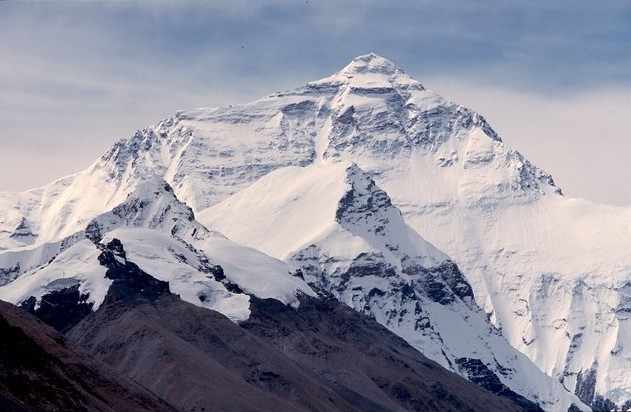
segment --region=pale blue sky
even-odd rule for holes
[[[0,2],[0,190],[24,190],[85,168],[119,137],[125,137],[179,109],[230,104],[252,100],[274,91],[292,88],[337,71],[355,56],[373,51],[389,59],[431,89],[481,112],[499,132],[503,139],[553,175],[566,194],[614,204],[631,204],[631,66],[631,2],[627,0],[482,1],[232,1]]]

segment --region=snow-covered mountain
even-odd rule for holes
[[[149,176],[160,176],[203,222],[262,251],[249,251],[255,260],[267,253],[286,262],[272,261],[290,281],[298,281],[286,264],[300,266],[306,279],[323,289],[334,290],[315,280],[300,262],[318,261],[322,273],[335,280],[335,271],[354,259],[358,250],[374,257],[380,253],[385,261],[402,277],[405,256],[420,258],[419,267],[430,268],[452,260],[465,277],[476,301],[504,337],[542,370],[587,403],[604,408],[621,407],[631,401],[631,323],[631,210],[565,198],[550,177],[501,140],[483,117],[428,90],[384,58],[371,54],[358,57],[336,74],[288,92],[277,93],[248,104],[180,112],[119,142],[87,170],[25,193],[0,193],[0,281],[8,288],[33,274],[53,257],[75,262],[89,250],[77,251],[73,258],[65,255],[82,245],[97,248],[84,231],[99,215],[105,231],[101,242],[110,243],[112,230],[123,238],[128,229],[106,224],[117,219],[116,209]],[[361,187],[372,180],[384,192],[373,201],[390,199],[383,212],[391,224],[400,211],[404,220],[393,225],[380,225],[381,213],[362,218],[362,224],[337,219],[338,201],[344,198],[348,185],[347,169],[352,161]],[[192,223],[176,228],[164,222],[159,231],[145,223],[122,241],[129,258],[149,242],[135,241],[136,234],[146,230],[169,238],[155,241],[188,244],[190,254],[210,256],[204,239],[227,242]],[[239,201],[272,208],[261,223],[249,215],[238,221],[222,205]],[[277,168],[287,183],[303,188],[302,178],[311,183],[311,190],[294,195],[277,184],[275,192],[263,190],[274,176],[258,181]],[[309,293],[304,284],[291,286],[280,295],[292,297],[297,289]],[[350,290],[335,295],[359,309]],[[341,261],[323,264],[320,258],[332,250]],[[244,195],[255,181],[258,192],[253,198]],[[458,304],[478,312],[459,296]],[[276,211],[271,207],[278,198],[285,199]],[[390,230],[392,235],[381,237],[375,231]],[[256,272],[246,272],[239,285]],[[213,258],[218,262],[225,253],[218,253]],[[454,358],[462,353],[452,349]]]
[[[539,404],[545,410],[567,410],[572,403],[580,403],[556,381],[543,373],[528,359],[509,344],[493,326],[484,312],[476,305],[471,288],[457,267],[449,258],[426,241],[405,223],[401,214],[384,191],[356,165],[343,162],[322,162],[306,167],[288,167],[272,172],[247,188],[203,212],[199,218],[210,226],[218,228],[231,238],[289,262],[313,287],[327,292],[356,310],[372,317],[435,361],[488,388],[509,388]]]
[[[348,314],[353,310],[329,298],[317,298],[299,271],[291,274],[287,264],[234,242],[196,222],[193,212],[176,198],[170,186],[160,178],[150,176],[130,193],[124,203],[90,221],[83,232],[37,247],[26,248],[17,254],[7,250],[1,257],[36,266],[0,289],[1,297],[21,306],[60,331],[79,346],[147,388],[181,411],[218,406],[248,410],[363,410],[366,404],[381,410],[443,410],[450,407],[532,411],[536,404],[509,390],[499,382],[485,390],[438,366],[368,317]],[[52,259],[35,263],[44,251],[56,251]],[[487,372],[483,378],[498,381],[496,376]],[[346,328],[351,329],[352,344],[348,342]],[[190,302],[209,311],[188,307]],[[234,325],[217,311],[243,326]],[[446,256],[432,250],[442,260]]]

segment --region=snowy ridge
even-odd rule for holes
[[[86,235],[93,240],[99,240],[101,234],[118,227],[141,227],[163,231],[171,235],[191,241],[203,239],[211,235],[205,227],[196,221],[193,211],[187,206],[179,201],[173,192],[172,188],[162,179],[151,175],[147,180],[139,184],[127,197],[125,201],[108,212],[99,216],[90,222],[86,229]]]
[[[0,209],[0,233],[8,236],[0,236],[0,250],[30,245],[36,245],[53,241],[59,241],[64,238],[84,229],[86,224],[97,215],[105,212],[123,201],[134,185],[120,185],[116,182],[109,179],[107,172],[98,166],[98,161],[88,169],[80,173],[62,178],[44,187],[17,194],[12,194],[15,202],[11,207]],[[27,226],[32,235],[19,237],[15,235],[22,226]],[[6,201],[5,197],[0,202]]]
[[[0,299],[18,305],[32,297],[35,301],[36,306],[41,305],[43,297],[51,293],[65,290],[71,288],[77,288],[81,301],[90,304],[93,310],[97,309],[103,301],[111,283],[105,276],[106,268],[99,264],[98,257],[100,251],[90,240],[82,240],[61,253],[57,254],[50,262],[27,272],[16,280],[0,288]]]
[[[133,262],[143,271],[149,274],[156,279],[167,282],[172,293],[179,295],[181,299],[199,306],[218,311],[234,321],[246,320],[249,316],[249,296],[245,295],[240,288],[236,288],[225,281],[222,271],[217,267],[211,264],[205,255],[189,245],[179,241],[168,235],[154,230],[140,229],[115,229],[104,236],[100,242],[103,246],[115,239],[120,240],[126,253],[126,261]]]
[[[426,241],[403,221],[400,211],[393,205],[387,193],[380,189],[368,175],[356,165],[353,164],[346,169],[346,177],[345,182],[350,186],[343,198],[340,199],[336,213],[336,221],[340,226],[353,235],[364,238],[380,253],[390,260],[400,260],[406,262],[400,269],[413,266],[434,267],[439,266],[447,261],[449,257]]]
[[[582,404],[557,382],[547,376],[523,355],[510,346],[475,303],[471,288],[454,263],[405,224],[399,211],[392,204],[389,197],[356,165],[343,162],[323,162],[304,168],[291,167],[274,171],[249,187],[201,213],[199,218],[210,227],[217,228],[235,240],[266,251],[276,257],[283,258],[302,273],[308,282],[357,310],[369,315],[443,366],[491,388],[505,385],[548,410],[566,410],[572,404]],[[322,186],[329,187],[326,192],[321,191]],[[309,240],[305,234],[313,234]]]
[[[188,302],[220,312],[237,322],[249,317],[249,297],[244,292],[263,298],[275,298],[286,304],[298,304],[298,294],[315,295],[302,279],[294,278],[285,264],[261,253],[234,243],[220,234],[211,232],[195,220],[192,210],[178,201],[169,185],[160,178],[149,178],[130,193],[124,203],[92,220],[83,232],[79,232],[58,242],[52,242],[38,246],[0,252],[0,262],[14,268],[18,278],[0,289],[0,298],[19,305],[33,298],[36,308],[53,293],[65,291],[70,288],[76,288],[82,303],[95,310],[101,305],[111,283],[105,274],[107,269],[100,262],[101,251],[115,239],[121,242],[125,255],[120,264],[131,262],[158,280],[169,282],[170,290]],[[226,269],[211,263],[215,257],[226,265]],[[199,244],[204,250],[197,250],[191,243]]]
[[[77,232],[58,240],[15,248],[0,252],[0,265],[3,269],[0,285],[4,285],[13,279],[48,262],[58,254],[86,237],[95,242],[100,240],[101,234],[118,227],[143,227],[153,229],[163,230],[173,235],[185,238],[190,241],[209,236],[210,232],[195,220],[192,210],[178,200],[169,185],[160,178],[155,176],[149,176],[146,180],[135,187],[127,196],[125,201],[117,206],[109,212],[101,214],[90,221],[86,226],[77,228]]]

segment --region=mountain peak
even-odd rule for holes
[[[142,227],[162,231],[188,239],[204,238],[209,235],[209,231],[197,221],[191,208],[179,200],[168,183],[159,176],[151,175],[137,185],[124,202],[115,207],[110,211],[98,216],[91,221],[86,229],[86,236],[93,241],[100,241],[101,234],[120,227]]]
[[[349,75],[371,73],[390,75],[402,73],[402,70],[389,60],[374,53],[371,53],[359,56],[355,58],[346,66],[341,70],[340,74],[344,74]]]
[[[343,86],[349,86],[351,90],[364,94],[375,94],[387,93],[397,90],[406,94],[412,90],[421,91],[425,89],[420,82],[412,78],[401,69],[389,60],[374,53],[358,56],[338,72],[328,77],[307,83],[307,86],[311,89],[315,88],[321,91],[332,90],[336,92],[347,89]]]

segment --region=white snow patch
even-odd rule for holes
[[[271,256],[281,259],[295,249],[315,239],[323,238],[335,229],[335,216],[338,202],[348,189],[348,184],[342,179],[349,164],[324,162],[304,168],[289,167],[272,172],[238,194],[198,214],[198,220],[210,229],[216,229],[231,239],[243,244],[257,249]]]
[[[19,305],[23,301],[33,296],[40,302],[42,296],[52,291],[79,284],[79,293],[84,294],[89,294],[87,301],[93,303],[93,310],[97,309],[102,303],[112,281],[105,277],[106,268],[99,264],[98,259],[100,252],[93,243],[87,240],[83,240],[59,254],[51,263],[41,268],[29,271],[11,283],[0,288],[0,299]]]
[[[315,296],[315,292],[301,279],[291,275],[291,271],[287,264],[271,257],[259,251],[219,237],[209,237],[199,245],[213,263],[219,264],[223,268],[225,276],[232,282],[240,286],[243,290],[260,298],[272,298],[287,304],[298,305],[298,292],[311,296]]]
[[[219,312],[236,322],[245,320],[250,316],[249,303],[249,296],[228,292],[223,284],[215,280],[211,274],[204,273],[199,269],[203,266],[199,255],[190,250],[182,243],[168,235],[149,229],[133,228],[135,229],[116,229],[106,234],[101,241],[104,245],[115,238],[120,240],[126,253],[127,260],[136,264],[145,272],[159,280],[168,282],[171,292],[178,295],[184,300],[197,306],[208,308]]]

